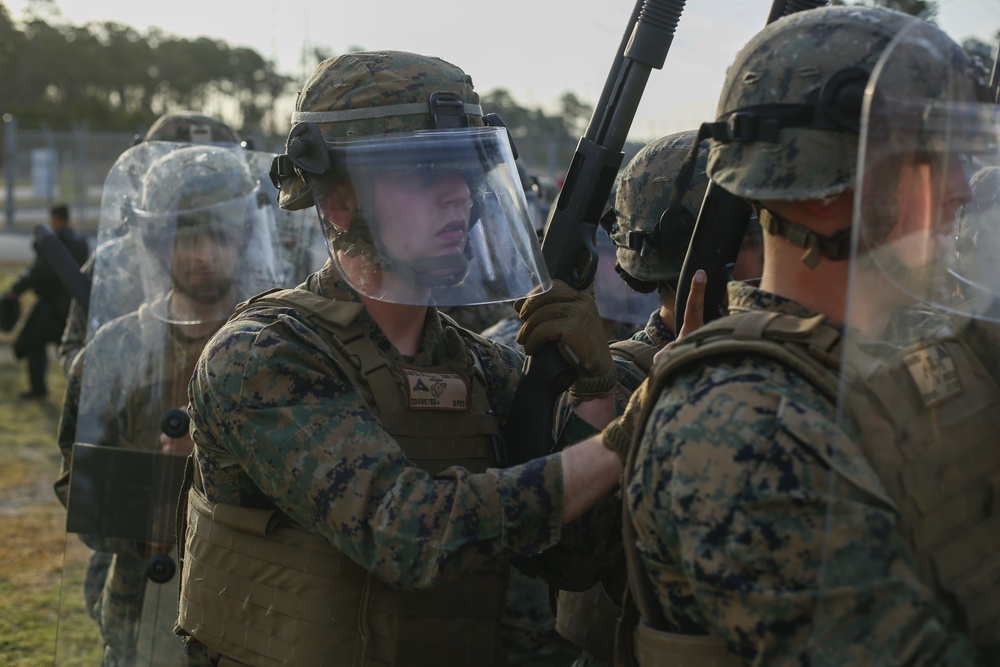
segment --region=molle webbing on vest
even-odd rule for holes
[[[367,573],[345,556],[307,532],[282,523],[276,512],[209,503],[195,487],[188,493],[188,521],[184,562],[186,573],[180,602],[179,624],[211,650],[256,667],[323,667],[358,663],[364,645],[357,632],[358,615]]]
[[[866,408],[889,423],[897,435],[890,444],[865,431],[878,423],[872,416],[860,420],[866,454],[901,513],[900,527],[916,557],[921,579],[930,584],[939,599],[948,605],[978,647],[987,650],[1000,636],[1000,449],[995,441],[1000,430],[1000,385],[960,338],[942,338],[928,345],[909,347],[890,363],[869,363],[864,383],[872,389],[872,405],[851,406],[856,412]],[[961,393],[926,407],[903,360],[924,349],[934,350],[952,363]]]
[[[832,400],[836,400],[838,385],[835,373],[839,359],[840,333],[820,316],[804,319],[772,312],[752,311],[715,320],[672,346],[655,369],[650,379],[649,394],[638,424],[647,424],[661,392],[678,373],[693,366],[731,355],[759,355],[771,358],[795,370]],[[668,623],[635,544],[637,536],[628,511],[627,503],[623,503],[623,541],[629,576],[630,597],[638,609],[641,620],[633,636],[635,654],[641,667],[660,665],[683,665],[687,667],[728,667],[727,656],[737,665],[741,663],[729,653],[716,637],[690,637],[667,632]],[[623,475],[622,488],[628,488],[644,428],[637,428],[634,434]],[[674,651],[687,656],[685,662],[671,662]],[[628,647],[618,647],[619,654],[629,655]]]
[[[271,667],[271,653],[315,656],[308,665],[347,665],[374,667],[381,665],[451,665],[467,667],[496,667],[504,662],[499,637],[500,618],[504,607],[508,564],[504,562],[425,591],[406,591],[387,585],[324,542],[297,528],[262,528],[275,518],[256,518],[241,526],[219,527],[219,518],[237,514],[226,505],[206,505],[197,487],[189,495],[202,503],[201,510],[189,509],[188,545],[191,573],[184,578],[188,598],[202,602],[196,606],[182,599],[182,627],[216,652],[249,665]],[[457,330],[445,328],[450,357],[442,366],[422,370],[457,373],[468,383],[469,397],[466,411],[408,410],[400,373],[376,349],[355,319],[364,308],[357,303],[334,301],[305,290],[276,290],[257,296],[240,309],[261,305],[296,309],[324,332],[329,353],[412,463],[434,474],[458,464],[476,474],[496,465],[495,444],[500,425],[490,411],[483,373],[475,354]],[[281,564],[257,567],[252,557],[232,551],[231,545],[248,544],[252,553],[269,551],[275,541],[283,557],[295,559],[295,552],[324,554],[332,570],[319,573]],[[302,602],[305,607],[294,616],[268,603],[252,622],[241,609],[249,601],[225,596],[230,577],[245,581],[261,599]],[[219,626],[228,616],[246,622]],[[257,511],[239,507],[241,516],[254,516]],[[324,601],[328,607],[317,606],[316,597]]]

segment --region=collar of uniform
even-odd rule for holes
[[[809,318],[820,314],[792,300],[764,290],[745,282],[733,280],[728,285],[729,312],[733,314],[741,312],[765,310],[771,312],[776,312],[801,318]]]

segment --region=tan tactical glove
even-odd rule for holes
[[[517,301],[514,305],[524,323],[516,337],[528,355],[536,353],[545,343],[556,343],[562,357],[575,369],[576,378],[570,389],[571,396],[580,400],[605,396],[612,392],[617,380],[617,376],[600,316],[595,303],[592,288],[585,291],[575,290],[562,280],[554,280],[552,288],[546,292]]]
[[[647,402],[649,381],[648,377],[631,396],[622,415],[614,419],[606,426],[601,435],[603,446],[618,454],[624,464],[628,464],[628,454],[636,431],[641,427],[640,418]]]

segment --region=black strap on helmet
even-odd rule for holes
[[[870,76],[869,71],[861,67],[853,66],[836,71],[820,88],[813,90],[802,104],[765,104],[741,108],[724,114],[716,122],[706,124],[713,140],[721,143],[778,142],[780,130],[790,128],[805,128],[822,130],[859,132],[864,91]]]

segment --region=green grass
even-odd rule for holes
[[[58,363],[53,360],[48,370],[49,400],[42,402],[22,402],[17,395],[28,388],[26,364],[14,358],[11,347],[16,331],[0,334],[0,442],[0,558],[0,665],[7,667],[30,667],[54,665],[99,665],[101,661],[101,644],[95,623],[82,610],[81,577],[89,553],[75,538],[65,539],[65,512],[52,491],[52,484],[59,472],[60,462],[56,436],[65,381]],[[25,265],[0,263],[0,293],[6,292]],[[72,593],[59,612],[64,567],[72,576],[65,588]],[[23,312],[30,310],[31,294],[22,296]],[[60,653],[56,664],[57,630]]]

